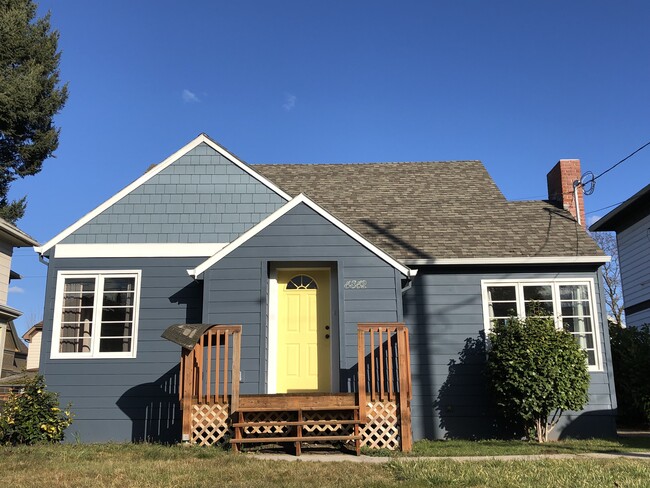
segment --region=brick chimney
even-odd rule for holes
[[[574,181],[579,180],[581,176],[580,159],[561,159],[547,175],[548,199],[554,203],[568,211],[577,219],[576,207],[574,199]],[[583,228],[586,228],[583,190],[579,187],[578,192],[578,198],[580,213],[580,221]]]

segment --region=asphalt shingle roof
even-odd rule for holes
[[[253,169],[293,196],[303,193],[376,245],[398,259],[497,258],[509,257],[588,256],[604,255],[595,243],[569,213],[545,201],[508,202],[480,162],[476,161],[446,162],[331,164],[286,164],[252,165]]]

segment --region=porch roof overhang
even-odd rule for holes
[[[409,268],[370,242],[358,233],[329,213],[306,196],[301,193],[263,220],[213,255],[195,268],[187,270],[188,274],[196,279],[212,266],[249,240],[281,217],[300,204],[304,204],[333,224],[353,239],[390,265],[408,278],[412,278],[417,274],[417,270]]]
[[[216,324],[175,324],[168,327],[160,336],[186,349],[191,351],[206,331],[213,327]]]

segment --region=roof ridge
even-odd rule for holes
[[[290,166],[330,166],[375,165],[403,165],[430,164],[455,163],[478,163],[482,164],[482,160],[440,160],[438,161],[389,161],[381,162],[377,161],[371,162],[323,162],[301,163],[283,163],[279,162],[271,163],[247,163],[253,166],[279,166],[283,165]]]

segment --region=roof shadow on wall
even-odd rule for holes
[[[393,224],[382,225],[370,219],[361,219],[360,221],[376,235],[384,238],[388,240],[390,244],[387,246],[378,246],[381,247],[389,247],[389,249],[383,249],[388,252],[400,250],[407,253],[414,258],[425,259],[429,259],[433,258],[430,254],[425,252],[409,243],[391,231],[396,226]]]

